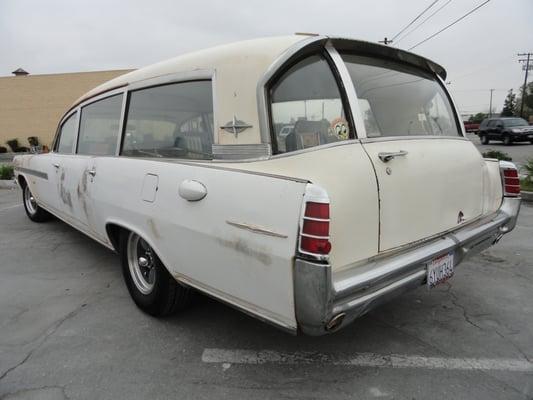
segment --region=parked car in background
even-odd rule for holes
[[[119,254],[126,286],[138,307],[154,316],[166,315],[186,306],[194,288],[288,331],[319,335],[337,330],[378,305],[410,289],[426,284],[429,289],[448,280],[463,259],[492,245],[514,228],[520,205],[520,189],[515,165],[484,158],[465,136],[461,120],[443,82],[447,74],[439,64],[397,48],[362,41],[316,36],[299,35],[248,41],[200,51],[122,75],[90,91],[74,104],[60,120],[51,153],[19,156],[14,159],[16,177],[23,191],[23,202],[29,219],[40,223],[53,214]],[[284,139],[273,128],[294,124]]]
[[[465,121],[463,122],[465,130],[468,133],[477,133],[479,129],[480,125],[479,123],[469,122],[470,121]]]
[[[488,144],[492,140],[502,141],[506,145],[510,145],[514,142],[525,142],[527,141],[533,144],[533,126],[530,126],[526,120],[522,118],[512,117],[501,117],[499,118],[488,118],[482,121],[478,134],[482,144]]]

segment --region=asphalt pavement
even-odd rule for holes
[[[522,208],[517,227],[497,245],[458,267],[455,275],[449,282],[430,291],[422,287],[378,308],[343,330],[325,337],[291,336],[211,299],[200,297],[190,309],[165,319],[155,319],[139,311],[130,299],[122,279],[118,256],[60,221],[36,224],[28,220],[21,205],[19,190],[0,190],[0,399],[344,399],[367,398],[394,399],[533,399],[533,208],[526,205]]]

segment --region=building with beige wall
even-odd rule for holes
[[[54,137],[58,122],[61,117],[71,104],[83,94],[98,85],[106,81],[128,72],[131,70],[120,70],[34,75],[28,74],[23,70],[14,71],[15,76],[0,77],[0,146],[8,147],[5,143],[9,139],[18,138],[20,146],[29,146],[27,139],[30,136],[37,136],[41,144],[50,145]]]

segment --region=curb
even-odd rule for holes
[[[9,180],[0,180],[0,189],[15,189],[19,186],[15,183],[15,181],[11,179]]]
[[[525,191],[521,191],[521,195],[522,201],[530,203],[533,203],[533,192]]]

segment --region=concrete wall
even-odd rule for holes
[[[130,71],[130,70],[107,71],[38,75],[0,77],[0,145],[10,148],[4,143],[9,139],[18,138],[20,146],[28,146],[27,137],[32,136],[37,136],[42,144],[50,145],[52,141],[60,118],[73,102],[83,94],[96,86],[106,81]]]

